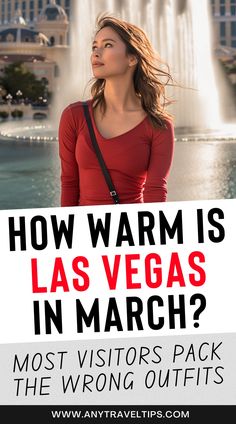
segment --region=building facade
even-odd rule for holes
[[[213,20],[213,32],[214,42],[215,46],[219,45],[228,47],[236,50],[236,0],[210,0],[211,11]]]
[[[236,0],[205,0],[210,2],[211,10],[213,21],[213,29],[214,43],[229,47],[236,48]],[[0,25],[8,23],[14,18],[16,11],[20,8],[23,17],[26,23],[32,26],[37,22],[38,17],[47,4],[51,3],[51,0],[0,0]],[[70,19],[72,6],[74,0],[55,0],[55,3],[64,9],[69,20]],[[190,0],[193,1],[197,0]]]
[[[0,0],[1,4],[18,6],[18,9],[8,8],[14,13],[12,17],[8,16],[0,26],[0,76],[2,75],[6,66],[12,63],[21,61],[38,79],[46,80],[49,92],[55,92],[59,83],[60,71],[61,64],[67,60],[69,52],[68,43],[69,19],[64,9],[53,0],[38,2],[40,1],[6,1]],[[33,22],[26,18],[24,18],[21,7],[26,2],[28,6],[32,3],[44,6]]]
[[[46,5],[50,3],[50,0],[0,0],[0,25],[11,21],[14,17],[17,10],[21,8],[22,15],[27,24],[34,24],[37,20],[38,16],[42,11]],[[56,3],[64,9],[68,17],[70,17],[71,1],[74,0],[56,0]]]

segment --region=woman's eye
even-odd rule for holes
[[[104,47],[111,46],[112,48],[112,44],[108,42],[104,44]],[[92,46],[92,50],[93,52],[96,48],[97,50],[97,46]]]

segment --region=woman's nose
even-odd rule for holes
[[[99,57],[101,53],[101,49],[97,47],[95,51],[94,49],[94,52],[93,52],[96,57]]]

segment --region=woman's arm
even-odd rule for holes
[[[58,136],[59,140],[59,154],[61,162],[61,206],[77,206],[79,202],[79,178],[78,165],[76,161],[75,155],[75,151],[77,138],[77,132],[72,113],[70,106],[67,106],[63,111],[60,119]]]
[[[166,201],[167,195],[167,178],[169,173],[173,158],[174,148],[174,130],[173,123],[167,121],[167,128],[153,130],[153,135],[151,151],[149,164],[145,186],[144,191],[144,203],[153,202],[162,202]]]

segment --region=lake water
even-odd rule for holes
[[[26,141],[20,139],[16,141],[0,140],[0,209],[6,209],[52,207],[60,206],[60,164],[58,154],[58,141]],[[168,183],[168,201],[236,198],[236,140],[212,140],[206,141],[176,141],[174,160]]]

